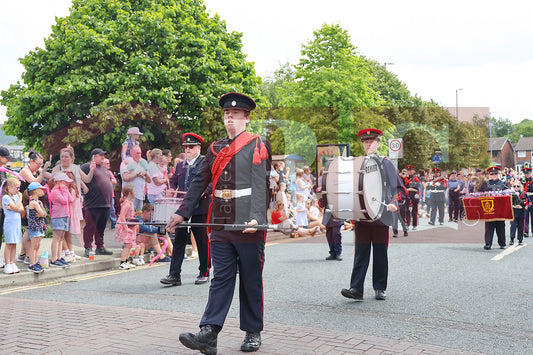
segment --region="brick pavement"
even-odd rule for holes
[[[38,300],[29,301],[10,297],[1,297],[1,301],[3,330],[0,334],[0,354],[61,354],[65,353],[82,354],[200,354],[182,346],[177,339],[179,333],[185,331],[197,332],[200,315],[194,314],[112,306],[77,304]],[[284,354],[319,355],[356,354],[475,354],[473,353],[436,346],[317,328],[297,326],[268,322],[262,335],[263,343],[258,354],[280,355]],[[238,319],[228,318],[225,326],[219,337],[218,354],[242,354],[239,349],[244,333],[238,328]]]

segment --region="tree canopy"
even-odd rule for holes
[[[225,23],[216,16],[209,17],[201,0],[74,0],[68,17],[57,18],[50,36],[45,39],[45,48],[37,48],[20,60],[26,70],[20,81],[2,93],[2,104],[6,106],[8,119],[4,127],[6,133],[16,136],[28,145],[40,148],[45,137],[68,127],[76,127],[77,135],[62,135],[62,144],[76,144],[72,138],[81,139],[84,133],[79,124],[91,117],[130,114],[130,110],[113,109],[117,104],[121,108],[126,103],[151,107],[165,112],[185,130],[202,131],[202,111],[207,107],[216,105],[216,99],[225,92],[234,91],[245,92],[262,101],[257,88],[261,81],[255,74],[253,63],[249,63],[242,52],[241,33],[227,32]],[[96,144],[107,150],[117,148],[126,136],[128,126],[136,125],[152,133],[144,138],[150,141],[152,147],[168,143],[168,132],[150,121],[150,112],[134,116],[141,120],[122,127],[108,127],[109,131],[99,132],[106,137],[86,141],[82,154]],[[128,116],[116,122],[124,123],[134,117]]]

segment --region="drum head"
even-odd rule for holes
[[[363,166],[364,173],[360,175],[360,185],[359,189],[362,193],[361,197],[365,201],[360,205],[364,205],[368,217],[373,220],[379,219],[384,210],[384,206],[382,203],[384,200],[384,196],[383,175],[380,161],[376,157],[370,156],[366,156]]]

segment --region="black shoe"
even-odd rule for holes
[[[201,328],[200,332],[195,334],[189,333],[182,333],[179,335],[179,339],[182,344],[188,348],[195,350],[200,350],[202,353],[210,355],[217,355],[217,337],[220,330],[215,326],[211,325],[206,325]]]
[[[393,234],[393,238],[397,238],[398,236],[398,234]]]
[[[524,236],[523,237],[527,238],[530,236],[528,235],[530,234],[526,233],[522,235]]]
[[[486,250],[490,250],[491,248],[491,246],[489,245],[485,245],[484,248]]]
[[[204,284],[208,282],[209,282],[209,276],[206,276],[201,274],[196,278],[195,283],[197,285]]]
[[[339,260],[337,259],[341,257],[336,255],[330,254],[329,256],[324,259],[327,260]],[[342,261],[342,258],[341,259]]]
[[[406,237],[408,236],[408,232],[406,231],[405,230],[403,234],[405,238]]]
[[[329,255],[329,256],[324,259],[327,260],[335,260],[342,261],[342,257],[339,255]]]
[[[443,225],[445,223],[443,222],[439,222],[440,225]]]
[[[342,289],[341,292],[342,295],[347,298],[351,298],[356,300],[357,301],[362,301],[363,299],[363,294],[356,289],[354,288],[350,288],[352,289]]]
[[[246,352],[254,352],[258,350],[261,344],[261,336],[259,332],[256,333],[246,332],[245,338],[242,344],[241,345],[241,351]]]
[[[522,241],[521,241],[520,240],[518,244],[519,246],[524,244],[523,243]]]
[[[375,290],[375,298],[378,300],[385,300],[386,298],[386,292],[383,290]]]
[[[500,245],[500,249],[504,249],[507,247],[504,245]]]
[[[429,225],[433,225],[436,223],[429,221],[431,222],[428,222]]]
[[[90,254],[91,251],[92,253],[92,249],[90,248],[85,248],[84,256],[88,258],[89,258]]]
[[[113,252],[106,250],[105,247],[103,248],[96,248],[95,250],[95,254],[98,255],[113,255]]]
[[[514,245],[514,240],[511,240],[509,243],[510,247],[512,245]]]
[[[161,283],[167,285],[175,286],[179,286],[182,284],[179,276],[167,275],[166,277],[161,279],[160,282]]]
[[[412,229],[413,230],[417,230],[417,226],[413,226]]]

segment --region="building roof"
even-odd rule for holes
[[[490,142],[492,141],[492,148],[490,147],[490,143],[488,145],[488,150],[496,151],[500,151],[503,150],[504,146],[508,141],[511,146],[511,148],[513,148],[509,141],[508,137],[495,137],[494,139],[493,137],[491,141],[489,138],[488,142]]]
[[[515,149],[517,151],[533,151],[533,137],[521,137],[517,143],[516,142]]]

